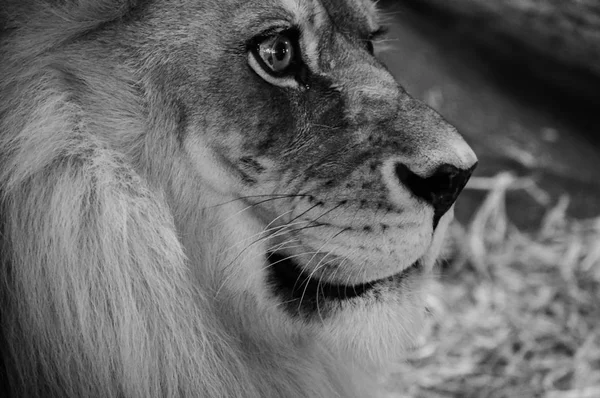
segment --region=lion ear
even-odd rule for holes
[[[218,348],[219,337],[208,328],[216,322],[203,305],[203,298],[194,289],[168,207],[158,194],[150,191],[142,179],[107,150],[87,150],[58,160],[19,184],[13,184],[2,200],[4,261],[0,276],[3,291],[2,328],[10,359],[11,384],[26,396],[46,395],[50,391],[58,396],[166,396],[179,395],[222,396],[227,388],[219,383],[233,383],[234,374],[208,378],[210,367],[228,355]]]

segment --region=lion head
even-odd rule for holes
[[[376,40],[383,28],[372,0],[73,1],[8,0],[0,11],[0,93],[0,293],[1,351],[6,393],[12,396],[111,397],[374,397],[375,376],[399,360],[419,329],[424,307],[421,296],[452,215],[452,206],[476,165],[476,156],[458,133],[435,112],[409,96],[375,56]]]

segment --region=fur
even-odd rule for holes
[[[399,357],[418,329],[423,310],[419,295],[425,282],[417,281],[399,294],[382,289],[380,297],[348,304],[322,306],[321,321],[286,313],[265,282],[266,223],[254,203],[239,199],[270,194],[273,200],[289,194],[272,181],[305,180],[325,182],[334,174],[337,181],[372,179],[375,173],[363,171],[354,176],[345,171],[348,167],[363,170],[362,160],[338,157],[336,162],[318,160],[323,171],[314,170],[312,139],[290,145],[283,133],[294,119],[290,133],[302,137],[309,126],[335,123],[338,107],[323,101],[311,112],[322,119],[300,122],[294,101],[262,82],[246,65],[246,49],[239,46],[245,12],[266,19],[270,8],[257,2],[130,0],[5,0],[0,7],[0,303],[2,397],[374,397],[379,372]],[[385,91],[343,87],[368,72],[358,68],[331,74],[337,89],[312,87],[317,102],[341,95],[355,99],[356,107],[344,112],[351,125],[364,125],[387,111],[379,105],[375,113],[364,112],[366,94],[390,95],[398,105],[389,110],[419,120],[413,153],[422,158],[447,161],[463,143],[431,110],[398,100],[404,95],[397,87]],[[400,232],[398,256],[433,259],[443,231],[433,236],[429,220],[418,232]],[[428,207],[414,204],[415,209],[390,219],[398,224],[432,217]],[[282,215],[305,204],[275,200],[278,204],[264,211]],[[377,69],[372,85],[393,83],[384,69]],[[429,144],[422,132],[432,126],[443,133]],[[292,152],[304,168],[284,163]],[[328,1],[314,8],[331,10],[339,2]],[[340,144],[321,139],[328,151]],[[357,259],[373,260],[373,249]],[[357,278],[365,272],[363,267],[347,278]],[[273,10],[286,11],[273,1]],[[388,203],[384,193],[376,200]],[[309,222],[319,217],[308,212]],[[455,162],[472,162],[459,156]],[[444,229],[451,215],[440,223]],[[356,215],[359,207],[346,211]]]

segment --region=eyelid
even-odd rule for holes
[[[261,42],[269,37],[274,36],[291,29],[290,25],[285,25],[272,25],[268,27],[263,29],[258,33],[254,35],[248,40],[246,41],[245,46],[247,51],[253,48]]]
[[[389,28],[386,26],[382,26],[380,27],[374,31],[369,34],[369,40],[375,40],[380,38],[384,36],[389,32]]]

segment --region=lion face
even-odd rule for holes
[[[364,305],[400,295],[413,278],[431,267],[442,234],[449,220],[452,205],[477,162],[473,152],[452,127],[430,109],[408,96],[373,54],[373,39],[381,30],[373,3],[366,0],[329,0],[323,1],[273,0],[259,6],[253,2],[222,2],[213,5],[214,20],[228,22],[192,52],[208,58],[198,62],[202,81],[177,69],[170,73],[184,76],[178,89],[200,93],[185,104],[193,115],[183,136],[183,146],[197,172],[221,195],[239,198],[249,207],[244,216],[257,220],[263,227],[262,283],[273,301],[285,302],[288,315],[308,317],[353,310],[352,301]]]
[[[176,89],[199,94],[185,97],[184,105],[191,116],[182,138],[184,148],[196,170],[221,196],[240,198],[249,208],[243,215],[263,225],[263,257],[260,272],[266,300],[285,303],[285,312],[292,317],[330,316],[402,295],[415,277],[431,267],[440,238],[448,222],[451,205],[466,182],[476,162],[475,155],[454,129],[428,108],[408,96],[373,54],[372,39],[381,30],[373,4],[367,0],[326,1],[274,0],[258,8],[253,2],[219,2],[209,13],[230,15],[213,18],[228,23],[195,49],[181,43],[181,52],[198,54],[198,73],[187,73],[173,65],[171,81],[180,83]],[[176,33],[193,23],[184,19]]]

